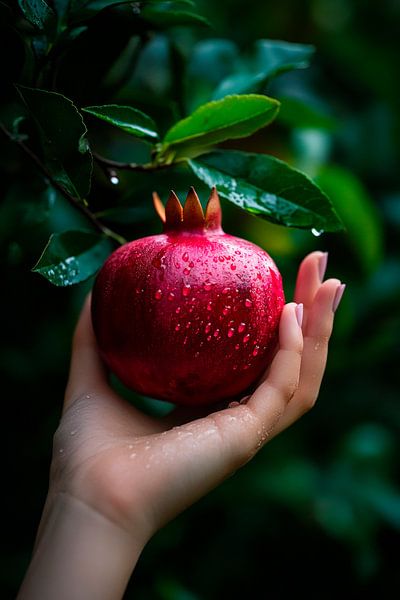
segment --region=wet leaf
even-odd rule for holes
[[[225,140],[246,137],[270,123],[276,116],[279,110],[279,101],[268,97],[257,95],[244,95],[242,96],[230,96],[218,101],[214,101],[201,106],[188,117],[178,122],[167,132],[163,141],[164,150],[171,149],[178,155],[185,155],[191,150],[218,143]]]
[[[112,250],[111,241],[103,235],[81,230],[75,230],[51,235],[47,245],[37,263],[31,270],[40,274],[54,285],[63,287],[72,285],[86,280],[97,272]]]
[[[72,101],[59,93],[19,86],[18,91],[31,113],[38,127],[42,143],[46,165],[54,178],[59,183],[73,196],[80,199],[84,199],[90,188],[90,184],[92,168],[92,159],[86,135],[87,129],[79,112]]]
[[[55,15],[53,11],[44,0],[18,0],[18,3],[26,19],[36,27],[42,31],[53,25]]]
[[[141,111],[132,107],[112,104],[113,105],[94,106],[83,108],[82,110],[101,120],[105,121],[110,124],[126,132],[131,135],[147,141],[153,142],[158,139],[157,127],[153,119]]]
[[[216,186],[220,195],[252,214],[265,218],[272,222],[288,226],[310,229],[314,228],[319,231],[337,231],[343,227],[329,199],[315,183],[303,173],[291,167],[286,163],[271,156],[237,151],[215,151],[187,162],[197,177],[210,186]]]

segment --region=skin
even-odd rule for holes
[[[60,424],[55,434],[48,495],[38,533],[32,560],[19,594],[20,599],[112,599],[121,597],[143,547],[157,530],[248,462],[266,443],[292,424],[313,406],[317,398],[326,363],[328,346],[333,324],[335,299],[342,282],[336,279],[321,281],[326,254],[315,252],[306,257],[299,268],[294,301],[286,305],[281,316],[278,349],[271,365],[252,394],[240,403],[234,402],[210,413],[181,408],[164,418],[158,419],[147,416],[118,396],[109,386],[106,371],[99,357],[90,319],[90,297],[85,303],[74,334],[70,372]],[[304,306],[302,326],[298,324],[299,304]]]

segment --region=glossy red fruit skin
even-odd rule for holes
[[[266,252],[250,242],[224,233],[218,224],[210,229],[172,230],[128,243],[114,252],[105,263],[96,280],[92,298],[93,325],[102,358],[108,366],[126,386],[141,394],[183,405],[201,405],[239,397],[261,376],[271,359],[276,346],[279,321],[284,302],[281,276],[274,262]]]

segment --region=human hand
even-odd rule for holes
[[[339,280],[330,279],[322,283],[327,255],[320,252],[314,252],[305,258],[300,267],[296,284],[295,301],[284,306],[279,329],[279,346],[273,361],[253,393],[241,402],[226,403],[226,407],[202,416],[192,414],[194,410],[178,408],[165,418],[154,418],[144,414],[117,395],[108,384],[106,371],[98,353],[90,316],[90,299],[85,302],[74,336],[70,373],[61,421],[55,436],[49,492],[36,544],[39,548],[60,497],[64,497],[63,512],[73,503],[115,527],[126,536],[122,540],[134,540],[138,553],[155,531],[221,482],[249,460],[262,446],[312,407],[317,397],[326,363],[328,343],[332,330],[334,314],[344,289]],[[128,562],[125,569],[125,584],[134,565]],[[107,533],[103,538],[108,541],[114,534]],[[71,512],[79,512],[75,505]]]
[[[66,392],[63,416],[56,435],[50,491],[54,494],[63,492],[76,497],[125,529],[147,539],[161,526],[214,487],[251,458],[263,444],[296,420],[313,405],[317,397],[326,361],[328,341],[332,330],[334,300],[341,282],[333,278],[322,284],[320,273],[327,255],[315,251],[304,260],[299,270],[294,302],[304,305],[303,331],[299,328],[296,316],[302,310],[293,303],[286,305],[282,314],[279,336],[279,349],[270,368],[253,394],[242,404],[236,403],[202,417],[187,421],[192,410],[178,409],[166,418],[151,418],[120,398],[109,386],[105,369],[99,357],[91,324],[89,301],[84,306],[74,337],[70,376]]]

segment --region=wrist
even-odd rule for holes
[[[125,588],[146,541],[139,539],[80,500],[65,493],[58,493],[49,503],[40,530],[32,560],[19,594],[19,600],[53,599],[64,600],[112,600],[122,598]]]

